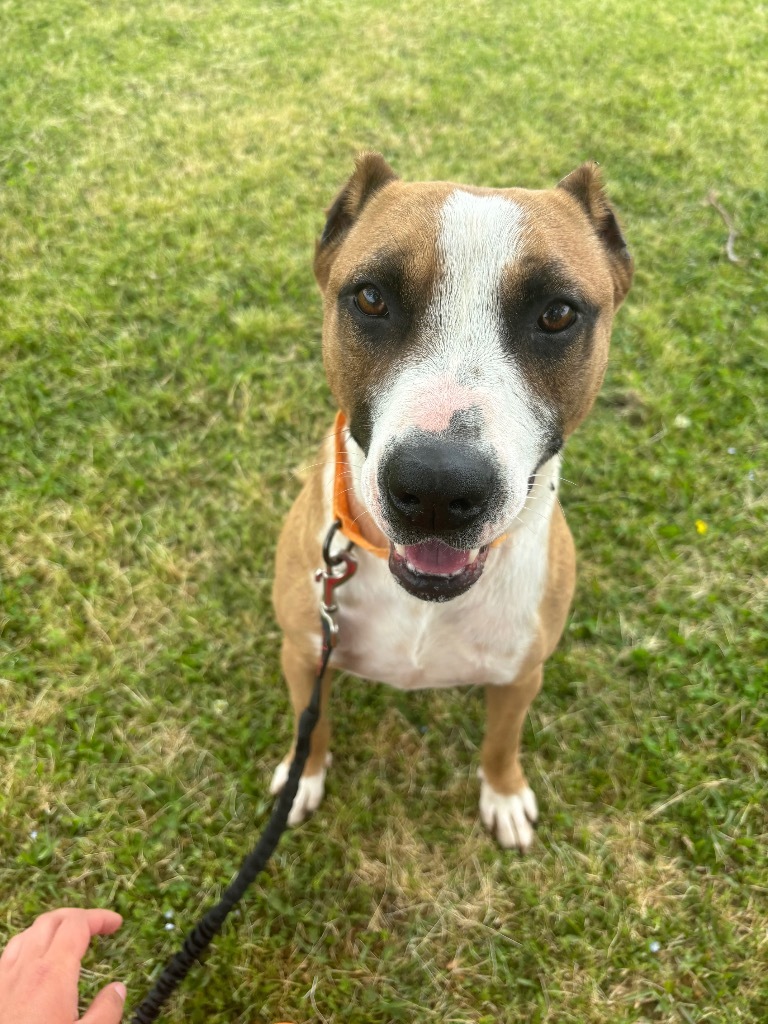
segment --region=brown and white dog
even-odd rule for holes
[[[338,595],[340,636],[331,666],[404,689],[484,684],[487,704],[487,729],[482,749],[480,815],[503,847],[528,849],[539,811],[518,759],[525,712],[541,686],[543,666],[562,634],[575,584],[574,544],[556,497],[562,443],[589,412],[605,373],[613,316],[629,289],[634,268],[619,226],[604,193],[596,165],[584,164],[550,190],[476,188],[442,182],[402,183],[379,154],[367,153],[330,208],[313,267],[324,297],[323,357],[330,388],[343,415],[289,515],[278,544],[274,602],[283,635],[282,664],[297,717],[309,701],[319,650],[317,569],[324,537],[336,513],[333,496],[347,507],[344,529],[358,540],[358,571]],[[323,710],[289,822],[296,824],[317,807],[323,797],[330,738],[325,680]],[[276,769],[271,791],[280,791],[287,774],[288,759]]]

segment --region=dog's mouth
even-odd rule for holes
[[[389,568],[396,581],[408,592],[419,599],[430,601],[445,602],[464,593],[480,578],[489,549],[488,545],[472,549],[457,549],[437,540],[430,540],[413,545],[392,545],[390,549]]]

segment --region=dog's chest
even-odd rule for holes
[[[424,603],[410,596],[395,583],[385,562],[360,551],[358,572],[338,593],[340,635],[332,664],[367,679],[384,682],[402,689],[433,688],[466,684],[511,683],[535,637],[538,623],[538,610],[547,577],[547,543],[526,543],[525,534],[516,533],[503,548],[490,552],[483,579],[465,595],[445,604]]]

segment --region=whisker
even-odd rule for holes
[[[338,431],[334,428],[323,435],[316,441],[311,443],[319,445],[323,444],[331,439],[335,438]],[[344,426],[342,429],[342,433],[347,439],[351,439],[351,433],[348,426]]]
[[[522,511],[524,510],[529,513],[537,516],[543,520],[549,520],[549,516],[539,512],[535,509],[525,503],[524,503]]]
[[[346,488],[341,491],[342,494],[346,494],[354,491],[355,490],[354,486],[349,486],[351,487]]]
[[[330,465],[345,466],[351,469],[361,469],[363,465],[352,464],[349,460],[330,459],[326,460],[322,460],[312,463],[303,463],[299,465],[298,469],[308,470],[320,467],[324,467]]]
[[[536,536],[530,527],[525,521],[521,519],[519,514],[514,517],[513,522],[517,521],[526,528],[533,537],[536,538]]]

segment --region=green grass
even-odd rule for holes
[[[319,364],[320,304],[309,266],[323,211],[362,147],[380,148],[403,177],[548,187],[587,157],[600,160],[638,262],[635,287],[617,321],[610,371],[593,415],[567,447],[563,501],[580,553],[579,587],[570,623],[526,728],[526,766],[544,813],[537,845],[526,860],[500,853],[478,825],[476,769],[483,701],[476,690],[408,695],[345,678],[335,689],[336,759],[325,804],[310,823],[286,837],[270,869],[172,1005],[169,1022],[417,1022],[763,1022],[768,1016],[768,877],[766,395],[768,374],[765,9],[743,0],[429,4],[414,0],[176,3],[8,0],[0,6],[0,320],[3,380],[0,400],[0,941],[55,904],[110,904],[127,918],[119,937],[96,943],[84,976],[89,992],[109,976],[127,980],[133,1006],[201,910],[215,899],[268,817],[267,779],[291,732],[268,593],[279,524],[299,486],[292,470],[311,456],[333,413]],[[725,259],[726,225],[705,198],[712,189],[736,221],[738,265]]]

